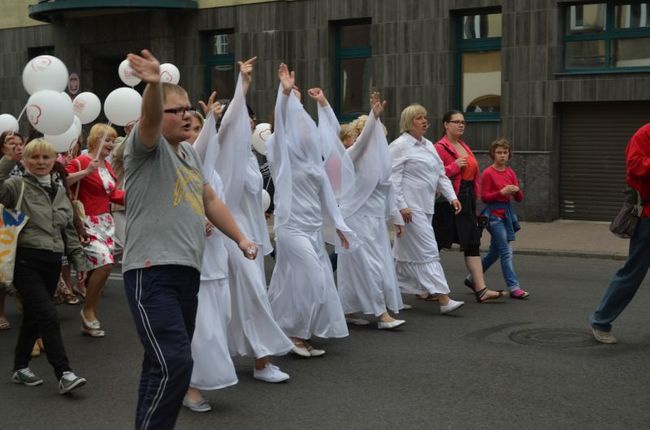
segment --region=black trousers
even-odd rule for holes
[[[23,302],[23,319],[15,351],[14,370],[28,367],[34,343],[38,337],[42,338],[48,362],[52,365],[57,379],[61,378],[63,372],[71,370],[62,339],[56,305],[53,297],[57,286],[61,269],[61,254],[48,251],[19,248],[17,252],[14,273],[14,285]]]

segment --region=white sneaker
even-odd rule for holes
[[[278,367],[271,364],[272,363],[267,363],[265,368],[261,369],[262,370],[254,369],[254,378],[265,382],[272,383],[278,383],[286,381],[290,379],[290,376],[286,373],[282,372]]]
[[[308,351],[311,357],[319,357],[325,355],[326,351],[321,349],[317,349],[310,345],[307,348]]]
[[[459,309],[464,305],[464,301],[455,301],[449,298],[449,302],[445,305],[441,305],[440,308],[440,313],[442,314],[446,314],[450,313]]]
[[[395,320],[388,322],[384,322],[380,321],[377,323],[379,329],[393,329],[399,327],[405,323],[407,321],[403,320],[395,319]]]
[[[403,303],[401,310],[409,310],[413,308],[413,306],[409,304]]]
[[[86,379],[76,375],[71,371],[65,371],[59,381],[58,390],[60,394],[66,394],[77,388],[82,386],[86,384]]]

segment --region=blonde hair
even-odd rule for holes
[[[43,138],[38,138],[29,142],[24,148],[22,156],[24,160],[25,159],[31,158],[34,154],[39,153],[43,153],[48,155],[52,157],[56,157],[56,152],[54,146]]]
[[[350,123],[350,124],[356,131],[358,135],[360,135],[367,122],[369,118],[368,115],[361,115],[355,120]],[[386,127],[382,123],[382,125],[385,137],[388,133]]]
[[[350,123],[348,124],[342,124],[340,127],[339,138],[342,142],[346,139],[345,138],[354,136],[358,134],[355,130],[354,126]]]
[[[169,94],[177,94],[182,96],[186,96],[188,95],[186,90],[182,87],[178,85],[166,82],[162,83],[162,89],[163,103],[166,101]]]
[[[117,137],[117,133],[115,129],[110,125],[101,123],[96,123],[91,129],[87,138],[87,143],[88,149],[91,153],[97,148],[103,136],[109,137],[114,139]]]
[[[202,127],[203,127],[205,120],[205,119],[201,113],[197,111],[188,111],[191,117],[196,118],[199,122],[201,126]]]
[[[422,115],[427,116],[427,111],[421,104],[414,103],[405,108],[401,113],[399,125],[400,125],[400,133],[409,132],[413,126],[413,121],[417,116]]]

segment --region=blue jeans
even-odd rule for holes
[[[507,239],[507,234],[504,220],[493,215],[490,215],[488,229],[491,235],[490,247],[488,252],[482,259],[483,272],[485,272],[500,258],[502,271],[508,290],[513,291],[519,288],[520,285],[518,277],[514,270],[513,263],[513,255],[512,248]]]
[[[650,268],[650,219],[642,217],[635,232],[630,240],[629,249],[629,255],[623,267],[616,272],[595,312],[590,317],[590,322],[593,328],[609,332],[612,327],[611,323],[617,318],[631,301]]]

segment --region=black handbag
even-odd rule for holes
[[[615,235],[621,238],[628,239],[632,237],[636,229],[643,210],[643,204],[639,192],[629,187],[624,192],[624,198],[623,205],[619,212],[610,224],[609,230]]]

